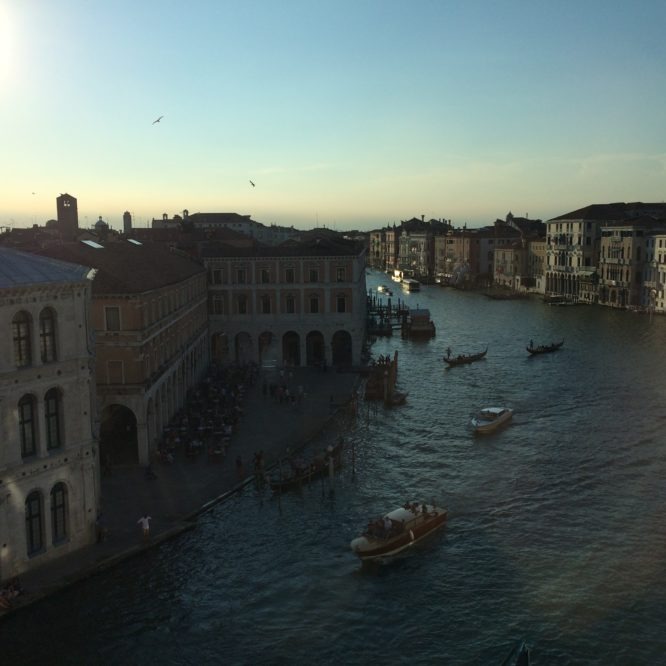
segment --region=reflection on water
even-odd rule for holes
[[[0,624],[5,655],[13,663],[146,663],[158,658],[171,663],[409,663],[498,664],[515,641],[524,637],[533,648],[534,663],[658,663],[666,652],[666,640],[658,629],[666,620],[665,456],[663,452],[666,319],[586,307],[554,308],[535,300],[499,301],[434,286],[401,297],[413,307],[428,307],[437,327],[437,338],[419,343],[384,337],[374,344],[374,355],[399,352],[399,387],[410,393],[406,406],[391,410],[365,404],[356,422],[339,423],[355,450],[332,487],[325,480],[277,500],[264,491],[246,490],[201,518],[198,528],[146,555],[87,581]],[[348,546],[370,519],[411,499],[431,501],[449,508],[448,527],[407,555],[386,566],[362,566]],[[469,417],[483,405],[507,405],[516,410],[512,424],[489,437],[473,437]],[[457,354],[489,347],[486,360],[447,370],[441,359],[448,345]],[[546,343],[564,338],[566,344],[558,353],[531,358],[524,349],[529,340]],[[385,276],[373,275],[368,280],[373,291]],[[338,433],[333,428],[322,437],[334,440]],[[39,631],[40,641],[25,640]]]

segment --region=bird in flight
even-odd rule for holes
[[[251,180],[249,180],[249,181],[253,188],[254,186],[255,188],[255,183]]]
[[[162,115],[155,120],[154,120],[152,124],[154,124],[159,123],[164,116]]]

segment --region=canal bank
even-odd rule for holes
[[[0,611],[0,618],[35,602],[95,573],[112,567],[196,526],[197,517],[254,480],[254,456],[261,452],[265,470],[269,470],[282,458],[305,447],[343,410],[351,409],[359,381],[358,372],[321,371],[313,368],[296,368],[285,373],[284,379],[293,394],[302,393],[301,401],[279,401],[264,391],[262,375],[245,391],[242,416],[224,457],[211,460],[204,452],[195,458],[186,457],[183,451],[177,451],[174,462],[154,465],[155,478],[146,478],[144,469],[133,466],[115,467],[102,477],[102,509],[100,524],[107,534],[102,541],[27,572],[20,577],[23,594],[15,599],[11,611]],[[145,538],[137,521],[144,515],[150,515],[150,535]]]

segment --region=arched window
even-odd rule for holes
[[[43,550],[43,520],[42,497],[38,491],[33,491],[27,498],[25,503],[26,535],[27,553],[29,557],[37,554]]]
[[[18,414],[19,430],[21,449],[21,454],[23,458],[31,456],[36,454],[36,417],[35,400],[32,395],[25,395],[19,400],[18,407]]]
[[[50,492],[51,500],[51,515],[52,539],[53,545],[63,541],[67,538],[67,519],[68,515],[67,504],[67,488],[63,482],[55,484]]]
[[[50,308],[45,308],[40,314],[40,345],[41,359],[43,363],[53,362],[57,360],[56,349],[56,325],[55,312]]]
[[[61,418],[61,402],[59,390],[56,388],[52,388],[46,393],[44,402],[47,450],[59,449],[62,445]]]
[[[30,365],[32,361],[31,344],[31,322],[29,314],[24,311],[20,311],[15,316],[12,323],[15,362],[18,367]]]

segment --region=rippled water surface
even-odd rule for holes
[[[277,500],[268,493],[248,489],[202,517],[196,529],[150,553],[93,578],[1,623],[3,656],[10,663],[98,663],[359,664],[378,663],[499,664],[515,641],[524,638],[532,647],[533,664],[663,664],[666,653],[666,545],[665,378],[666,319],[588,307],[548,307],[538,300],[501,301],[432,286],[416,294],[400,295],[409,305],[430,308],[438,336],[429,342],[405,342],[398,337],[378,339],[372,350],[375,356],[399,351],[399,387],[409,393],[406,406],[390,410],[365,403],[357,421],[343,419],[321,438],[324,444],[342,431],[353,446],[333,489],[323,482]],[[408,555],[385,566],[361,567],[348,545],[370,519],[409,499],[433,500],[449,508],[449,526]],[[516,410],[512,425],[492,436],[474,437],[468,421],[479,406],[508,405]],[[441,359],[447,345],[456,353],[489,349],[485,361],[448,370]],[[524,351],[527,342],[546,343],[565,338],[561,352],[532,358]],[[387,280],[383,274],[368,275],[369,288]]]

